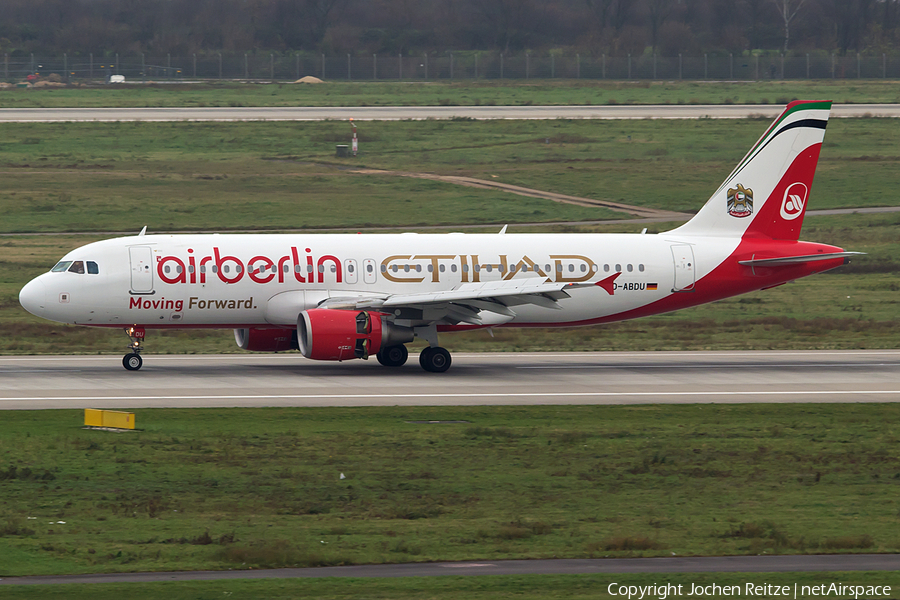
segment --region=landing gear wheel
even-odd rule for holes
[[[129,353],[123,357],[123,365],[127,370],[134,371],[139,370],[142,366],[142,359],[140,355],[136,353]]]
[[[419,362],[423,369],[429,372],[440,373],[447,371],[451,364],[451,357],[449,352],[445,349],[441,347],[428,347],[423,350],[420,355]]]
[[[405,345],[400,344],[400,345],[391,346],[381,349],[376,355],[377,360],[381,365],[391,367],[399,367],[406,363],[408,356],[408,351]]]

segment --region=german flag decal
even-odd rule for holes
[[[657,290],[658,286],[658,284],[656,283],[648,283],[647,286],[647,290]]]

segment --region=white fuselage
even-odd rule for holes
[[[677,235],[589,234],[432,234],[334,235],[215,234],[211,235],[152,235],[113,239],[86,245],[67,254],[62,261],[94,261],[97,273],[51,272],[38,277],[22,291],[23,304],[38,316],[68,323],[97,326],[140,325],[148,327],[214,327],[295,326],[299,311],[317,307],[323,300],[445,291],[467,284],[530,278],[543,282],[595,283],[619,272],[610,292],[596,285],[572,289],[556,308],[527,303],[509,306],[513,315],[486,314],[484,325],[537,325],[576,324],[613,317],[693,288],[695,281],[705,276],[735,250],[739,239],[710,237],[692,239]]]

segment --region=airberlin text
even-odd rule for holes
[[[248,260],[224,253],[216,246],[205,256],[197,256],[192,248],[187,249],[187,255],[183,257],[170,255],[157,257],[157,276],[165,284],[206,284],[208,280],[218,279],[225,284],[236,284],[246,277],[256,284],[275,282],[282,284],[293,279],[300,283],[325,283],[326,277],[340,283],[357,269],[356,261],[340,259],[333,255],[314,256],[312,249],[292,247],[280,257],[254,256]],[[457,273],[461,282],[479,282],[495,271],[502,280],[509,280],[519,274],[532,273],[556,282],[580,282],[589,280],[598,270],[597,265],[587,256],[568,254],[551,255],[539,262],[526,256],[520,258],[498,255],[496,261],[480,259],[478,255],[449,255],[391,255],[380,262],[380,273],[384,279],[397,283],[420,283],[428,279],[435,284],[441,281],[441,274],[446,272]]]

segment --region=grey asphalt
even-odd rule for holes
[[[297,354],[171,355],[144,354],[144,368],[138,372],[124,371],[120,356],[0,356],[0,409],[48,409],[71,408],[131,409],[157,407],[372,406],[464,406],[487,405],[599,405],[715,403],[797,403],[900,402],[900,350],[869,350],[859,351],[514,353],[453,354],[453,367],[445,374],[430,374],[420,369],[414,353],[404,368],[383,368],[375,360],[337,363],[309,361]],[[164,342],[155,340],[151,329],[144,344],[149,350]],[[482,331],[464,335],[485,335]]]
[[[399,106],[371,107],[216,107],[152,108],[18,108],[0,109],[0,122],[56,122],[177,121],[277,121],[364,120],[410,120],[462,118],[483,119],[692,119],[704,118],[725,119],[747,118],[755,116],[774,118],[784,109],[782,105],[616,105],[612,106],[437,106],[413,107]],[[900,104],[834,104],[831,113],[833,117],[900,117]]]
[[[785,572],[888,571],[900,570],[900,555],[851,554],[845,555],[736,556],[724,557],[685,557],[610,559],[577,559],[478,561],[455,563],[421,563],[227,571],[157,572],[17,577],[0,579],[0,585],[35,585],[91,583],[138,583],[213,580],[309,578],[339,577],[372,578],[455,576],[547,574],[612,574],[657,573],[762,573]],[[612,577],[608,583],[617,583]],[[618,583],[627,584],[627,580]]]

